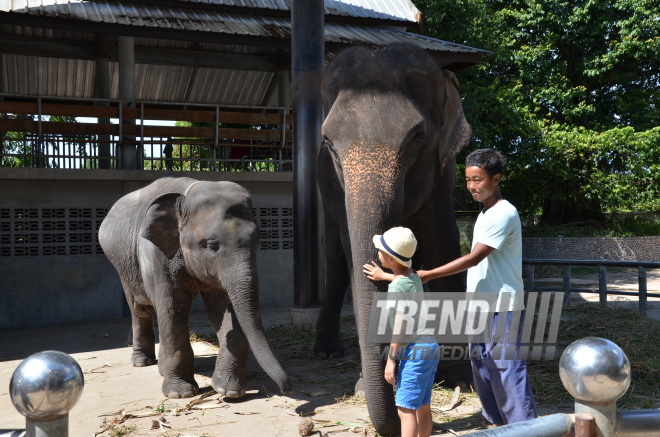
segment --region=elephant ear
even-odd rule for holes
[[[184,215],[181,208],[184,198],[183,194],[177,193],[169,193],[160,196],[151,201],[144,218],[140,231],[140,236],[150,241],[163,252],[168,259],[172,259],[176,254],[180,246],[180,238],[179,227]]]
[[[443,70],[444,90],[445,90],[444,105],[442,109],[442,115],[444,119],[442,122],[442,127],[439,133],[439,156],[442,170],[460,153],[463,148],[467,146],[471,139],[472,133],[472,128],[465,118],[458,89],[459,87],[458,80],[452,71]]]

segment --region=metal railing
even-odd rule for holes
[[[590,260],[544,259],[524,259],[523,264],[527,270],[526,287],[527,291],[564,291],[565,303],[570,301],[570,292],[598,293],[601,305],[607,306],[607,295],[633,296],[638,297],[639,313],[646,315],[647,309],[648,297],[660,297],[660,293],[647,293],[647,269],[660,269],[660,262],[634,261]],[[638,292],[629,291],[609,290],[607,286],[607,267],[636,268],[638,272]],[[571,279],[571,269],[574,266],[598,267],[598,289],[573,287]],[[563,266],[562,286],[536,286],[534,272],[537,265]]]
[[[186,105],[178,103],[134,102],[106,99],[70,99],[0,94],[0,167],[50,168],[67,169],[117,169],[121,167],[121,154],[134,149],[137,156],[138,168],[149,170],[172,171],[206,171],[285,172],[292,171],[291,109],[285,108],[203,105]],[[182,121],[191,125],[181,125]]]

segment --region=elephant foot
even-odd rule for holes
[[[222,377],[216,371],[212,379],[212,385],[218,394],[231,398],[238,398],[243,397],[246,393],[244,378],[228,377]]]
[[[345,350],[343,346],[340,341],[332,341],[324,342],[317,340],[314,345],[313,352],[320,358],[337,358],[345,356]]]
[[[192,383],[182,380],[178,378],[172,378],[163,380],[162,391],[166,397],[171,399],[186,398],[194,396],[198,393],[198,384],[193,379]]]
[[[134,351],[132,355],[131,360],[133,367],[144,367],[149,366],[155,364],[156,360],[155,361],[155,356],[151,357],[143,352],[139,351]]]

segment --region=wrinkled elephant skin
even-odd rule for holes
[[[250,195],[245,189],[232,182],[208,182],[185,178],[161,178],[142,189],[120,198],[111,209],[100,227],[99,238],[103,250],[119,274],[132,315],[133,343],[132,363],[135,367],[156,364],[153,316],[157,315],[159,339],[158,367],[163,379],[162,391],[169,399],[194,396],[199,389],[194,377],[194,355],[189,339],[188,320],[192,302],[197,293],[201,293],[207,316],[218,337],[220,348],[212,380],[214,390],[229,397],[239,397],[245,394],[246,367],[250,346],[261,366],[285,393],[291,390],[290,382],[267,343],[259,310],[256,252],[258,241],[258,228],[252,214]]]
[[[441,69],[425,51],[411,45],[396,45],[381,49],[354,47],[340,53],[325,72],[322,88],[326,117],[322,129],[324,139],[318,162],[318,177],[324,208],[326,263],[326,291],[317,325],[315,352],[321,356],[340,356],[345,352],[339,338],[339,316],[347,286],[351,287],[361,352],[362,374],[370,418],[379,434],[386,435],[397,433],[400,426],[394,402],[393,389],[384,379],[383,345],[368,344],[365,340],[373,293],[387,290],[387,283],[372,283],[362,272],[362,265],[378,259],[371,237],[395,226],[407,226],[414,232],[419,242],[413,268],[434,268],[460,256],[459,237],[453,210],[453,190],[456,170],[455,157],[469,142],[472,131],[463,114],[456,77],[452,73]],[[430,291],[464,291],[462,276],[457,275],[429,282]]]

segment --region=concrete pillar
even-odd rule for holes
[[[319,199],[316,170],[316,161],[322,140],[321,129],[323,118],[323,109],[320,91],[324,57],[324,0],[292,0],[292,84],[294,173],[294,306],[304,308],[318,305],[320,292],[323,285],[322,266],[321,224],[318,212],[320,203]]]
[[[119,71],[119,94],[122,101],[134,102],[136,98],[135,63],[134,37],[118,36],[118,43]],[[133,170],[138,169],[137,148],[135,137],[123,135],[121,139],[120,154],[120,168],[124,170]],[[135,124],[135,120],[123,120],[125,124]],[[130,107],[134,107],[134,103],[132,103]]]
[[[290,93],[291,83],[290,72],[287,70],[277,70],[278,92],[278,106],[283,107],[287,107],[290,105],[291,97]]]

